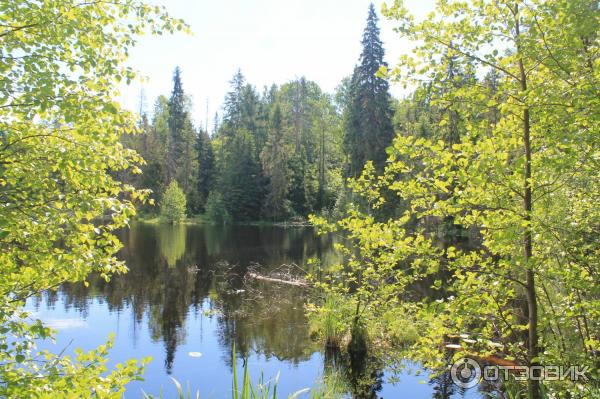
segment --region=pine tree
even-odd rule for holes
[[[213,120],[213,126],[212,135],[215,136],[216,136],[217,133],[220,126],[220,123],[218,111],[216,111]]]
[[[369,8],[367,23],[361,43],[363,48],[358,64],[355,68],[352,78],[349,96],[349,103],[346,110],[344,143],[348,154],[350,158],[348,174],[352,176],[359,175],[366,161],[373,160],[376,167],[380,172],[383,168],[387,155],[385,149],[390,145],[394,135],[392,120],[393,112],[390,101],[389,84],[385,79],[376,76],[381,66],[388,66],[384,61],[385,52],[379,36],[378,20],[373,3]]]
[[[141,142],[139,146],[133,147],[141,154],[145,161],[145,165],[142,166],[143,173],[138,177],[134,184],[140,188],[147,188],[152,190],[152,197],[156,202],[158,199],[158,195],[162,192],[166,179],[165,153],[167,136],[165,131],[161,131],[157,123],[150,124],[145,115],[142,122],[142,133],[139,138]],[[160,101],[159,97],[155,110],[155,121],[161,117]],[[145,210],[150,210],[149,206],[144,206]]]
[[[263,189],[264,185],[260,163],[254,158],[254,138],[253,134],[245,129],[238,129],[230,144],[230,150],[226,155],[225,163],[221,171],[220,183],[220,187],[227,210],[234,220],[241,221],[258,220],[263,199]]]
[[[439,87],[432,94],[439,96],[442,100],[439,104],[436,117],[433,119],[433,123],[439,126],[439,138],[449,147],[460,142],[460,136],[466,132],[464,125],[464,120],[468,117],[469,111],[465,109],[464,102],[456,92],[457,90],[469,85],[473,85],[476,81],[476,79],[473,67],[469,62],[462,61],[458,56],[450,51],[446,51],[441,62],[444,68],[436,80],[440,81],[435,86]]]

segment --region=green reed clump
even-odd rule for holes
[[[339,399],[345,397],[347,390],[347,386],[344,378],[339,371],[328,371],[330,372],[325,372],[322,378],[317,385],[311,392],[310,399]]]
[[[333,348],[339,348],[343,346],[343,341],[349,338],[350,332],[348,328],[352,313],[352,309],[348,307],[347,302],[335,295],[328,295],[324,300],[322,306],[309,313],[309,318],[311,334],[323,342],[326,347]]]
[[[189,385],[189,383],[185,392],[180,382],[174,378],[170,377],[174,384],[177,390],[177,399],[200,399],[200,392],[196,391],[195,395],[192,396]],[[142,391],[143,399],[165,399],[162,389],[158,396],[149,395]]]
[[[238,384],[237,359],[235,345],[232,352],[233,377],[232,384],[232,399],[277,399],[277,386],[279,377],[279,373],[273,381],[265,382],[262,375],[257,385],[255,387],[251,382],[249,372],[249,361],[245,360],[241,387]]]

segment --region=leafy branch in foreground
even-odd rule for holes
[[[494,354],[530,366],[575,364],[590,367],[592,382],[559,381],[545,386],[554,397],[593,398],[600,361],[600,246],[596,237],[600,220],[600,188],[598,88],[600,83],[597,33],[600,21],[597,2],[583,0],[525,1],[472,1],[440,1],[436,10],[420,23],[408,14],[401,0],[383,11],[399,23],[398,32],[418,43],[412,55],[405,57],[396,69],[380,72],[419,86],[424,81],[435,89],[430,92],[434,104],[457,112],[447,114],[433,129],[445,130],[457,115],[461,119],[454,140],[424,138],[409,127],[392,145],[384,174],[377,177],[369,164],[362,175],[350,183],[367,206],[351,210],[343,220],[332,225],[315,217],[312,222],[324,229],[343,231],[350,241],[345,250],[346,263],[333,270],[322,288],[355,304],[355,319],[375,323],[386,313],[401,310],[403,316],[420,326],[421,335],[411,349],[412,355],[434,369],[447,367],[445,338],[468,334],[456,356],[470,355],[484,357]],[[483,72],[492,70],[497,78],[494,90],[473,80],[457,86],[455,79],[446,79],[450,62],[468,64]],[[466,246],[458,240],[440,240],[435,230],[449,224],[475,238],[476,245]],[[394,196],[405,206],[402,215],[381,221],[376,212]],[[539,380],[527,381],[527,397],[534,399],[543,395]],[[426,287],[436,294],[421,295]],[[493,109],[495,118],[487,117]]]
[[[112,273],[126,272],[126,266],[113,257],[120,245],[112,231],[125,225],[134,212],[134,202],[144,201],[147,194],[117,180],[118,173],[128,170],[138,173],[142,158],[119,143],[120,135],[135,132],[133,116],[118,109],[116,88],[119,82],[133,80],[136,73],[123,64],[138,35],[148,32],[157,33],[186,29],[182,21],[170,18],[163,9],[132,0],[101,2],[16,0],[0,3],[0,192],[0,333],[0,397],[13,397],[121,397],[126,382],[140,377],[141,367],[132,361],[118,367],[106,376],[106,346],[86,354],[79,353],[74,359],[37,352],[34,341],[52,336],[52,332],[39,322],[31,322],[21,308],[27,298],[66,282],[84,281],[90,272],[96,272],[108,279]]]

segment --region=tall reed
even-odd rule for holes
[[[240,385],[239,380],[236,349],[235,351],[235,344],[232,351],[232,382],[231,399],[278,399],[278,389],[279,373],[273,380],[265,381],[263,374],[254,386],[250,377],[248,358],[244,360],[244,365],[241,383]],[[321,389],[314,391],[308,388],[297,391],[287,397],[290,399],[296,399],[305,394],[311,393],[310,399],[333,399],[329,389]],[[177,390],[177,399],[201,399],[200,392],[196,391],[193,397],[190,391],[189,384],[185,392],[180,382],[171,377],[172,380]],[[162,392],[157,396],[149,395],[142,391],[144,399],[167,399]]]

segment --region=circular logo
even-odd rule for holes
[[[480,381],[482,374],[481,368],[477,362],[470,358],[464,358],[457,361],[453,364],[450,372],[453,383],[458,386],[465,389],[471,388],[477,385]]]

